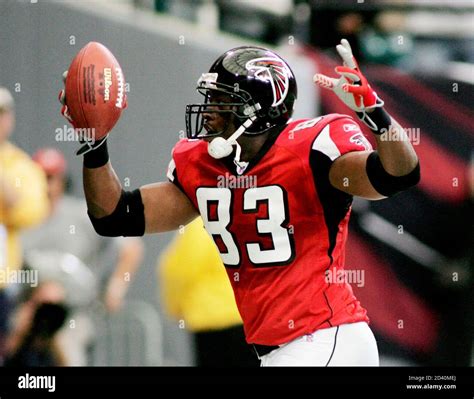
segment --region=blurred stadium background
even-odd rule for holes
[[[379,344],[382,365],[473,365],[474,298],[473,237],[472,201],[474,194],[473,146],[474,140],[474,5],[473,1],[361,0],[86,0],[82,1],[4,0],[0,1],[0,85],[10,89],[16,104],[16,128],[10,140],[29,154],[44,146],[61,149],[69,164],[70,193],[82,197],[81,160],[73,155],[78,145],[61,135],[68,127],[59,112],[58,93],[62,86],[61,75],[80,48],[90,41],[101,41],[113,52],[121,64],[128,84],[128,107],[109,140],[113,164],[124,185],[131,187],[165,179],[171,148],[183,134],[185,105],[196,98],[195,82],[217,56],[228,49],[248,42],[274,48],[292,65],[300,88],[295,117],[311,117],[330,112],[350,113],[330,92],[319,92],[311,82],[315,71],[331,74],[338,61],[333,47],[344,37],[350,41],[365,73],[393,116],[412,132],[422,167],[422,181],[416,188],[385,202],[355,201],[346,257],[347,267],[364,271],[365,279],[361,286],[353,285],[358,298],[367,309]],[[128,292],[123,310],[111,316],[101,310],[95,311],[96,336],[88,365],[194,365],[193,343],[186,329],[163,311],[155,263],[173,234],[145,236],[145,257]]]

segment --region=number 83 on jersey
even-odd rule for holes
[[[199,209],[207,231],[218,244],[219,237],[226,248],[225,252],[219,248],[222,261],[226,267],[236,268],[240,266],[242,259],[242,251],[245,251],[250,262],[255,267],[283,266],[291,263],[295,256],[295,252],[292,235],[288,224],[289,220],[288,204],[286,192],[280,185],[270,185],[235,191],[228,188],[204,187],[199,187],[196,193]],[[235,219],[259,213],[260,207],[265,204],[267,208],[267,213],[266,217],[257,216],[255,224],[241,224]],[[270,237],[272,244],[270,249],[264,249],[262,243],[264,237]],[[242,195],[241,207],[235,201],[235,195]]]

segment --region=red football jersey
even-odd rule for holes
[[[201,214],[207,231],[213,238],[219,250],[233,288],[237,305],[243,320],[247,342],[264,345],[278,345],[321,328],[368,320],[365,310],[356,299],[350,285],[343,279],[332,280],[327,277],[340,275],[344,267],[344,247],[346,242],[352,197],[334,188],[329,182],[329,168],[336,158],[348,152],[370,150],[371,146],[354,120],[344,115],[332,114],[313,119],[292,121],[281,133],[271,135],[241,176],[237,175],[233,161],[233,155],[223,160],[214,159],[208,154],[206,141],[200,140],[182,140],[175,146],[168,176],[189,198]]]

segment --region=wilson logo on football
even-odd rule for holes
[[[291,73],[285,63],[277,58],[267,57],[258,58],[250,60],[246,65],[246,69],[250,71],[255,70],[254,76],[259,79],[270,82],[273,93],[273,101],[272,106],[279,106],[285,99],[289,89],[289,77]]]
[[[110,97],[110,88],[112,85],[112,72],[111,68],[104,68],[104,73],[103,71],[104,79],[104,102],[105,102],[109,101]]]

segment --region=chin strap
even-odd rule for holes
[[[235,163],[237,169],[236,170],[238,175],[242,175],[245,171],[248,166],[249,163],[244,161],[240,161],[241,150],[241,146],[236,142],[235,141],[236,149],[236,154],[234,160],[234,165]]]
[[[246,169],[248,165],[248,162],[240,161],[241,151],[241,147],[238,143],[237,140],[253,123],[256,118],[253,114],[232,134],[229,138],[225,139],[219,136],[209,143],[208,147],[208,151],[211,156],[217,159],[223,158],[231,154],[233,150],[233,146],[237,147],[236,148],[236,154],[234,158],[234,163],[237,168],[237,174],[241,175]]]
[[[234,145],[236,146],[236,153],[234,159],[234,163],[237,168],[237,174],[242,175],[248,166],[249,162],[242,161],[240,160],[241,152],[241,147],[237,141],[237,140],[245,131],[247,129],[253,124],[254,118],[249,118],[229,137],[228,142],[231,146]]]

